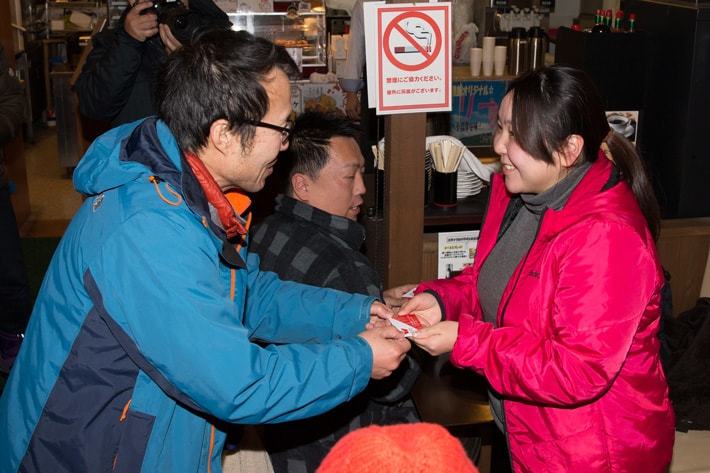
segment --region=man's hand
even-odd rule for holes
[[[174,37],[168,25],[163,24],[159,24],[159,34],[165,48],[167,54],[171,53],[183,45]]]
[[[383,292],[384,299],[387,306],[393,309],[396,309],[402,306],[402,304],[407,301],[401,296],[417,286],[416,284],[406,284],[388,289]]]
[[[411,299],[405,302],[399,310],[398,314],[405,314],[412,313],[424,320],[431,326],[436,324],[441,321],[442,315],[441,309],[436,298],[430,293],[423,292],[416,295]]]
[[[132,5],[124,20],[124,29],[128,34],[139,42],[143,42],[147,39],[153,36],[159,32],[157,19],[157,15],[153,13],[148,13],[141,15],[142,11],[152,7],[153,3],[149,0],[139,0]]]
[[[348,92],[344,92],[345,96],[345,110],[346,114],[351,120],[360,121],[361,115],[361,104],[358,92]]]
[[[389,326],[390,324],[386,320],[392,317],[394,313],[390,308],[378,301],[374,301],[370,309],[370,320],[366,327],[369,330],[378,327]]]
[[[419,330],[410,338],[419,346],[432,355],[435,356],[450,352],[452,350],[458,335],[458,322],[448,321],[444,321],[430,327],[426,327]]]
[[[370,314],[372,317],[376,317],[380,319],[388,319],[392,317],[394,313],[391,309],[379,301],[374,301],[370,309]]]
[[[392,326],[376,328],[360,333],[359,336],[363,338],[369,344],[373,354],[373,360],[371,377],[374,379],[381,379],[387,377],[397,368],[411,346],[402,333]]]

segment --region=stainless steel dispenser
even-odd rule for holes
[[[529,55],[528,56],[529,60],[528,65],[530,70],[533,70],[539,67],[544,66],[545,56],[547,49],[548,38],[543,28],[539,27],[531,27],[528,32]]]
[[[516,75],[521,74],[529,69],[528,56],[529,42],[527,33],[524,28],[513,28],[510,33],[509,38],[509,45],[508,49],[509,57],[509,74]]]

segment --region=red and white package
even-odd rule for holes
[[[391,324],[401,332],[407,337],[409,337],[416,333],[418,330],[424,327],[424,325],[415,314],[403,314],[399,315],[396,315],[389,319]]]

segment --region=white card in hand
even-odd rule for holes
[[[410,337],[417,332],[416,328],[410,325],[395,319],[391,318],[387,320],[389,320],[391,324],[401,332],[404,333],[405,337]]]

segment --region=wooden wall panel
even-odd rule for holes
[[[663,220],[661,234],[657,245],[660,259],[663,266],[671,275],[671,286],[673,298],[673,311],[676,316],[694,306],[700,294],[706,267],[710,245],[710,218],[698,218],[694,219],[681,219]]]

